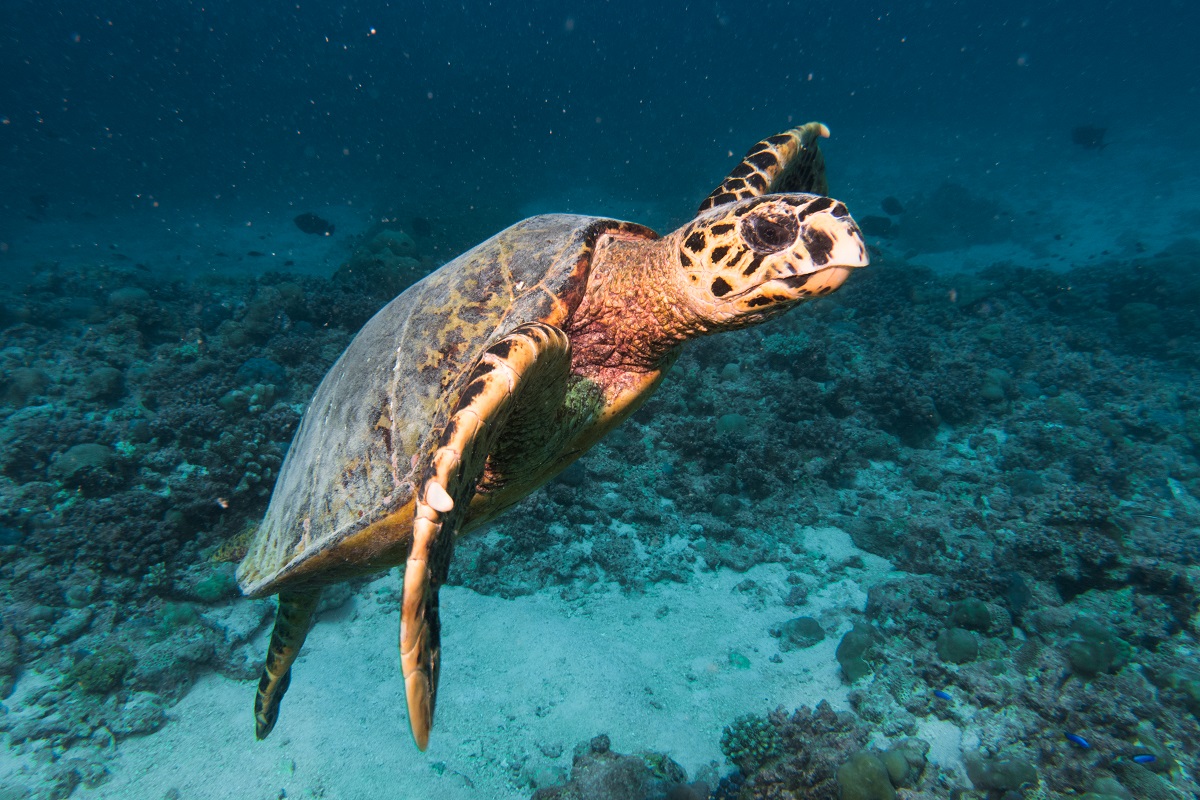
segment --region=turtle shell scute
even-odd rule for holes
[[[348,559],[363,558],[359,551],[339,554],[346,539],[411,504],[421,455],[431,451],[478,359],[489,346],[521,324],[538,321],[561,327],[583,298],[595,240],[608,230],[655,238],[653,231],[630,223],[572,215],[541,215],[515,224],[441,267],[391,301],[368,321],[318,386],[284,462],[266,514],[238,570],[239,584],[248,595],[269,594],[320,553]],[[306,583],[321,582],[322,574],[304,576]]]

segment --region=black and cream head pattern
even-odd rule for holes
[[[719,324],[750,324],[787,309],[799,301],[827,294],[838,288],[853,269],[868,265],[866,243],[844,204],[824,196],[802,193],[761,196],[717,206],[703,213],[678,232],[677,258],[690,297],[703,314]]]

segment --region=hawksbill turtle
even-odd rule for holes
[[[424,751],[432,724],[441,660],[438,590],[446,578],[456,538],[493,519],[568,466],[641,405],[660,384],[686,342],[700,336],[754,325],[838,288],[854,269],[868,265],[868,248],[844,204],[828,197],[823,158],[816,142],[830,133],[821,123],[810,123],[760,141],[701,204],[695,218],[665,237],[630,221],[562,214],[539,215],[519,222],[442,266],[392,300],[363,327],[321,382],[298,427],[266,512],[236,572],[240,587],[250,597],[279,594],[279,607],[255,702],[256,735],[261,739],[270,733],[324,585],[404,564],[400,648],[410,726],[416,745]]]

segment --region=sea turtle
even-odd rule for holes
[[[664,238],[642,225],[602,218],[557,214],[532,217],[512,226],[449,262],[400,294],[366,323],[317,388],[283,464],[267,511],[236,573],[246,596],[280,595],[278,612],[254,706],[258,739],[271,732],[323,585],[405,563],[399,644],[410,726],[417,746],[425,750],[432,722],[440,665],[438,588],[446,579],[455,539],[492,519],[564,469],[631,413],[658,387],[685,342],[698,336],[753,325],[839,287],[854,268],[868,265],[867,247],[844,204],[829,198],[818,138],[830,135],[824,124],[810,123],[758,142],[700,207],[696,217]]]

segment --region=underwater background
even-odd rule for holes
[[[827,798],[1148,799],[1200,797],[1200,142],[1200,5],[1183,2],[656,3],[37,2],[6,0],[0,17],[0,798]],[[271,739],[255,742],[251,708],[275,605],[238,596],[227,544],[260,517],[310,394],[360,326],[395,294],[467,248],[530,214],[559,211],[628,218],[665,232],[681,226],[754,141],[812,119],[824,121],[831,195],[847,203],[870,243],[872,263],[837,292],[756,328],[691,343],[656,396],[578,463],[485,530],[459,542],[442,605],[444,666],[432,744],[420,754],[410,740],[396,648],[400,579],[394,573],[328,590]]]

